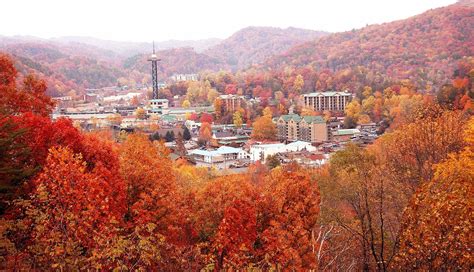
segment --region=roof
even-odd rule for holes
[[[303,116],[302,118],[308,123],[326,123],[326,122],[322,116]]]
[[[190,152],[189,154],[192,154],[204,156],[218,156],[228,154],[240,153],[242,150],[243,149],[225,146],[221,146],[216,150],[209,151],[207,150],[203,150],[197,149]]]
[[[151,99],[148,101],[153,102],[169,102],[168,99]]]
[[[285,147],[284,146],[286,145],[283,143],[274,143],[272,144],[260,144],[252,145],[252,147],[267,148]]]
[[[177,120],[176,116],[170,115],[161,115],[160,119],[164,121],[171,122],[175,121]]]
[[[286,122],[290,121],[291,120],[295,120],[293,121],[297,122],[301,121],[301,117],[297,114],[289,114],[287,115],[281,115],[280,118],[281,118]]]
[[[210,151],[197,149],[195,150],[193,150],[189,152],[190,155],[194,155],[209,156],[213,156],[220,155],[214,151]]]
[[[360,130],[359,129],[340,129],[336,131],[332,134],[335,135],[339,135],[337,136],[346,135],[356,134],[360,133]]]
[[[281,118],[286,122],[290,122],[288,121],[292,120],[296,122],[299,122],[304,119],[306,123],[326,123],[326,121],[320,116],[302,116],[302,117],[297,114],[290,114],[286,115],[281,115],[280,118]]]
[[[324,96],[334,96],[338,95],[343,96],[351,96],[351,92],[350,94],[347,90],[345,91],[333,91],[319,92],[315,92],[302,95],[305,97]]]
[[[234,136],[235,135],[231,132],[227,131],[218,131],[214,133],[214,136],[217,138],[222,138]]]
[[[310,146],[312,145],[308,142],[300,141],[296,141],[294,142],[289,143],[286,145],[290,147],[293,146],[297,146],[301,145],[308,146],[308,145]]]
[[[238,153],[242,151],[243,150],[239,148],[235,148],[226,146],[222,146],[220,147],[215,151],[218,152],[220,154],[225,154]]]
[[[244,96],[235,95],[231,94],[223,94],[225,95],[220,95],[219,98],[224,99],[240,99],[242,98],[243,100]]]

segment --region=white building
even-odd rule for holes
[[[171,80],[176,82],[185,81],[197,81],[198,79],[198,75],[196,74],[176,74],[172,76],[171,75]]]
[[[304,105],[309,108],[313,109],[316,111],[322,111],[326,110],[331,111],[344,111],[346,106],[350,101],[353,95],[347,91],[341,92],[332,92],[316,92],[303,95],[304,101]]]
[[[196,122],[192,120],[186,120],[185,122],[185,126],[191,131],[199,129],[201,127],[201,123],[200,122]]]
[[[282,153],[302,151],[305,150],[311,152],[316,151],[316,147],[312,146],[309,142],[297,141],[286,145],[282,143],[268,144],[259,144],[251,146],[250,151],[250,157],[251,161],[260,161],[264,162],[268,156],[274,155],[278,153]]]
[[[103,98],[103,101],[106,102],[114,102],[125,101],[129,101],[133,99],[134,97],[138,97],[143,94],[142,93],[136,92],[129,92],[129,93],[122,95],[108,96]]]
[[[207,167],[210,166],[214,166],[220,169],[225,169],[229,167],[231,163],[235,162],[237,160],[244,159],[248,159],[248,153],[240,148],[236,148],[224,146],[220,146],[217,150],[212,150],[212,151],[196,149],[189,152],[189,155],[195,159],[197,166],[203,166]]]
[[[166,99],[151,99],[148,111],[149,113],[158,114],[166,114],[170,111],[168,109],[169,107],[169,101]]]

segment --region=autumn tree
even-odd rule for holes
[[[185,100],[183,101],[181,106],[184,108],[188,108],[192,105],[191,104],[189,100]]]
[[[27,162],[30,156],[31,151],[27,146],[25,142],[21,141],[22,137],[25,133],[27,129],[20,129],[17,124],[15,124],[11,118],[5,117],[0,120],[0,194],[2,201],[0,204],[0,214],[3,214],[7,206],[7,203],[15,198],[17,190],[24,179],[31,176],[35,170],[34,168],[30,168]]]
[[[205,123],[207,122],[203,123],[202,122],[199,132],[199,139],[205,142],[207,142],[211,139],[212,135],[212,127],[210,123]]]
[[[271,116],[272,116],[271,111],[271,109],[267,108],[264,111],[264,115],[260,117],[256,118],[256,119],[253,124],[253,128],[252,133],[251,135],[252,139],[259,140],[272,140],[276,138],[276,126],[273,122]]]
[[[396,252],[397,239],[398,235],[397,226],[401,211],[399,207],[404,205],[406,198],[403,193],[404,187],[383,175],[384,170],[379,163],[376,154],[369,150],[365,150],[351,144],[341,151],[335,153],[332,157],[328,175],[332,178],[321,183],[323,199],[324,224],[332,227],[336,232],[344,231],[334,238],[340,239],[344,236],[348,237],[348,242],[354,243],[351,251],[347,251],[346,254],[357,255],[356,260],[360,270],[368,270],[375,269],[381,271],[386,271]],[[331,258],[340,259],[349,259],[339,252],[331,252]]]
[[[31,200],[23,200],[16,203],[20,208],[25,210],[25,216],[16,226],[16,230],[29,239],[30,244],[25,247],[17,248],[23,252],[23,262],[20,267],[27,268],[55,269],[74,270],[83,267],[90,267],[89,259],[98,245],[95,241],[101,237],[111,237],[115,234],[117,220],[121,220],[121,215],[123,204],[122,199],[113,195],[113,191],[119,190],[123,183],[117,182],[113,183],[97,174],[88,171],[85,163],[81,155],[73,154],[69,148],[51,148],[44,168],[35,181],[36,188],[32,195]]]
[[[162,200],[166,204],[161,208],[165,210],[169,209],[169,199],[173,194],[173,190],[175,190],[171,168],[171,163],[167,157],[167,153],[160,153],[158,147],[149,141],[144,135],[137,134],[133,134],[128,136],[126,141],[120,146],[120,172],[125,182],[127,190],[127,214],[126,218],[131,221],[137,216],[141,217],[144,214],[140,214],[135,210],[137,202],[143,201],[143,197],[152,194],[153,191],[161,188],[163,194],[168,195]]]
[[[433,176],[432,166],[447,158],[448,153],[456,152],[462,149],[465,143],[463,136],[463,132],[467,121],[466,116],[461,112],[444,111],[435,105],[430,107],[422,108],[415,113],[413,117],[413,121],[401,126],[392,133],[384,135],[380,140],[380,145],[388,152],[384,152],[384,163],[392,173],[392,178],[409,185],[414,192],[419,184],[424,181],[430,180]]]
[[[469,270],[473,266],[471,247],[473,240],[472,233],[474,229],[472,221],[472,208],[474,204],[474,190],[473,186],[474,174],[474,161],[473,152],[474,142],[472,136],[474,132],[474,120],[472,120],[468,131],[467,142],[468,146],[458,154],[452,152],[447,160],[434,166],[435,170],[432,180],[422,185],[413,197],[404,213],[400,241],[400,248],[393,269],[430,270]]]
[[[252,254],[254,250],[254,244],[257,237],[257,217],[255,204],[244,200],[236,200],[228,206],[227,206],[224,212],[223,217],[216,233],[214,242],[217,250],[216,259],[216,270],[223,268],[230,268],[232,267],[237,269],[247,267],[252,261]]]
[[[294,81],[293,86],[293,90],[296,95],[302,94],[301,93],[301,92],[304,86],[304,79],[302,75],[297,75]]]
[[[53,109],[54,103],[46,93],[46,85],[45,81],[40,79],[33,75],[27,75],[23,80],[22,85],[17,86],[16,81],[18,77],[18,73],[12,61],[9,56],[0,53],[0,93],[2,94],[0,97],[0,114],[15,115],[22,113],[29,112],[43,116],[48,116]]]
[[[236,111],[233,115],[233,122],[236,128],[241,128],[243,123],[242,116],[240,112],[241,111]]]
[[[266,193],[261,208],[267,210],[262,213],[261,224],[268,224],[261,236],[264,251],[270,261],[272,268],[278,270],[307,270],[316,268],[316,260],[311,242],[312,233],[316,225],[319,214],[319,205],[320,201],[319,192],[315,183],[311,178],[308,172],[295,165],[291,165],[286,167],[273,170],[266,180],[265,189]]]
[[[142,108],[138,108],[135,112],[135,114],[138,119],[142,119],[142,120],[146,118],[146,111]]]
[[[203,241],[205,241],[205,246],[210,251],[212,263],[219,269],[239,268],[243,268],[250,264],[252,255],[254,252],[254,244],[256,237],[256,208],[253,203],[257,200],[256,188],[250,183],[247,175],[232,175],[217,178],[202,186],[199,190],[196,197],[197,209],[196,217],[193,219],[195,227]]]

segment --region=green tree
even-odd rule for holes
[[[174,131],[167,131],[165,135],[165,138],[166,142],[171,142],[175,140],[175,136]]]
[[[281,163],[277,155],[275,154],[276,155],[271,155],[267,156],[266,161],[266,165],[271,169],[272,169],[280,165],[281,165]]]
[[[185,126],[183,126],[183,138],[185,141],[189,141],[192,137],[190,132],[188,128]]]

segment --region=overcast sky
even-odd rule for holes
[[[336,32],[349,30],[370,24],[388,22],[409,17],[423,12],[429,9],[453,4],[456,0],[301,0],[156,0],[152,1],[140,0],[83,0],[79,1],[61,0],[6,0],[1,3],[2,14],[0,18],[0,35],[31,35],[46,38],[62,36],[88,36],[112,40],[133,41],[141,41],[177,39],[201,39],[213,37],[226,38],[239,29],[249,26],[272,26],[285,28],[290,26],[309,29]]]

